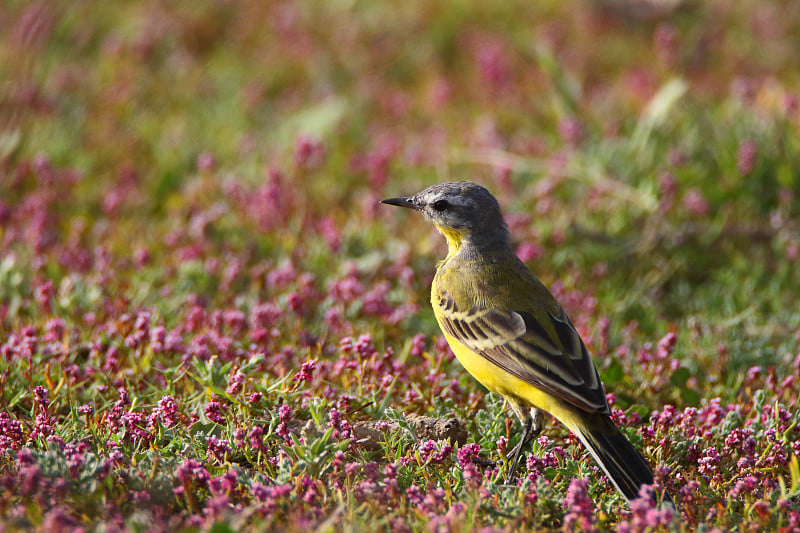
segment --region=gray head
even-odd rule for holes
[[[466,181],[444,183],[431,186],[412,196],[387,199],[381,203],[409,208],[419,212],[432,222],[447,239],[451,250],[460,248],[461,244],[468,244],[482,246],[508,243],[508,231],[497,201],[485,187]]]

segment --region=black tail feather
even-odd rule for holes
[[[638,497],[642,485],[652,485],[654,481],[653,472],[643,457],[627,438],[614,424],[607,415],[596,414],[591,427],[574,428],[576,434],[586,447],[595,460],[612,482],[625,497],[629,501]],[[665,493],[663,501],[672,503]]]

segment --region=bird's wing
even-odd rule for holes
[[[588,412],[609,412],[609,407],[596,369],[582,340],[569,319],[560,307],[555,308],[561,313],[557,316],[547,311],[542,311],[535,316],[529,311],[504,310],[476,307],[463,311],[459,310],[450,294],[444,291],[440,293],[439,317],[444,331],[472,350],[507,372],[528,383]]]

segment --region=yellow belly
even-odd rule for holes
[[[492,392],[499,394],[505,398],[510,397],[520,401],[528,406],[537,408],[547,412],[569,426],[569,422],[574,416],[569,415],[576,409],[561,400],[525,381],[507,372],[472,350],[448,334],[444,333],[445,338],[462,366],[478,381]]]

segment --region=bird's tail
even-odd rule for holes
[[[643,457],[607,415],[598,413],[589,416],[581,423],[574,424],[570,429],[578,437],[607,476],[628,501],[638,498],[641,486],[647,484],[651,486],[654,482],[653,472]],[[664,493],[664,501],[671,503],[669,497]]]

